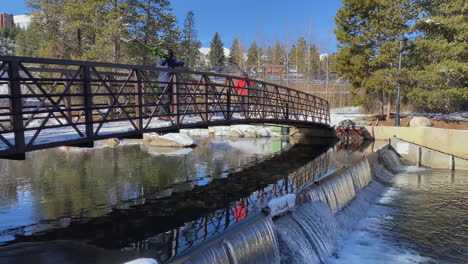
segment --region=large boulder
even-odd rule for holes
[[[158,134],[157,134],[153,132],[151,133],[144,133],[143,136],[143,141],[150,141],[158,137]]]
[[[355,124],[355,125],[360,126],[371,126],[372,124],[372,122],[368,120],[363,117],[358,117],[360,118],[356,118],[352,120]]]
[[[432,125],[432,123],[430,119],[426,117],[421,117],[417,116],[412,118],[409,124],[410,127],[431,127]]]
[[[237,129],[232,129],[229,133],[229,137],[238,138],[244,137],[245,136],[243,132],[241,130]]]
[[[184,133],[169,133],[162,136],[159,136],[151,140],[149,143],[150,146],[169,147],[192,147],[196,146],[195,142],[191,137]]]

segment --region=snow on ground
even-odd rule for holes
[[[238,125],[230,127],[212,127],[207,130],[201,129],[182,130],[192,136],[228,136],[231,129],[236,129],[241,131],[245,134],[255,135],[255,137],[276,137],[281,135],[271,127],[267,127],[247,125]],[[43,129],[34,141],[33,145],[64,141],[82,138],[77,131],[71,126]],[[103,124],[99,131],[98,135],[105,135],[136,131],[130,121],[116,121],[114,122],[107,122]],[[358,112],[354,107],[349,109],[332,109],[331,125],[338,124],[341,120],[348,119],[352,119],[363,115]],[[173,124],[169,121],[162,121],[156,118],[150,119],[144,119],[144,124],[150,122],[147,128],[155,128],[168,127]],[[202,122],[201,117],[184,117],[181,123],[188,124]],[[31,140],[34,136],[37,130],[27,130],[25,134],[26,143],[29,144]],[[35,120],[26,126],[26,128],[38,128],[41,124],[43,120]],[[10,143],[14,145],[14,137],[13,133],[0,134],[7,139]],[[54,118],[50,118],[46,125],[59,125],[60,123]],[[85,132],[85,125],[77,125],[76,127],[84,136]],[[4,141],[0,140],[0,150],[8,148]],[[223,116],[215,116],[212,120],[223,120]],[[66,120],[60,117],[61,124],[67,124]],[[100,124],[95,122],[94,129],[96,131]],[[233,118],[243,118],[235,114]],[[304,120],[304,117],[299,117],[299,120]],[[309,121],[317,121],[310,118]]]
[[[330,125],[333,126],[338,126],[338,125],[341,121],[349,119],[352,120],[356,118],[367,116],[367,115],[361,113],[361,108],[359,107],[346,107],[342,108],[338,108],[330,109]]]
[[[180,131],[195,137],[218,136],[228,136],[231,131],[240,131],[244,135],[249,135],[257,137],[278,137],[282,135],[275,131],[275,127],[267,127],[251,125],[233,125],[231,126],[222,126],[210,127],[207,129],[185,129]]]
[[[468,111],[458,111],[460,112],[449,113],[451,114],[433,113],[423,113],[403,114],[400,116],[404,117],[408,117],[421,116],[429,118],[436,120],[447,121],[455,121],[468,122]]]

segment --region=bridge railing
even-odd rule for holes
[[[300,123],[329,124],[329,107],[328,102],[318,97],[275,84],[233,76],[212,73],[183,70],[172,70],[142,66],[19,57],[7,57],[0,57],[0,154],[22,153],[32,150],[68,144],[78,144],[111,137],[138,135],[148,132],[170,131],[184,128],[237,123],[270,123],[291,124]]]

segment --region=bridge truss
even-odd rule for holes
[[[275,84],[228,75],[184,70],[172,70],[141,66],[62,60],[0,56],[0,157],[23,159],[25,152],[52,147],[70,145],[91,147],[94,141],[114,137],[135,137],[150,132],[170,132],[185,128],[200,128],[219,125],[266,123],[304,127],[328,127],[330,120],[328,102],[316,96]],[[166,71],[170,77],[166,80],[159,80],[160,73]],[[160,120],[163,116],[168,116],[168,120]]]

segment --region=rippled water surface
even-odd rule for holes
[[[468,171],[422,170],[411,172],[403,173],[396,176],[391,187],[377,203],[373,205],[367,217],[361,221],[355,231],[351,233],[339,252],[337,258],[332,259],[330,263],[468,263]]]

